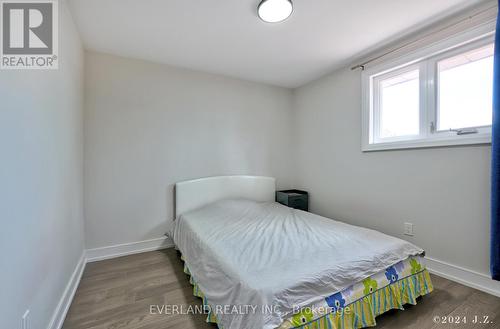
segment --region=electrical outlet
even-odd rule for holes
[[[22,329],[30,329],[29,324],[29,315],[30,313],[29,308],[28,311],[27,309],[22,317]]]
[[[414,235],[413,230],[413,224],[411,223],[404,223],[404,235],[412,236]]]

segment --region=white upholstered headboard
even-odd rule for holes
[[[275,178],[270,177],[252,176],[219,176],[213,177],[203,178],[176,183],[175,188],[175,214],[176,218],[183,213],[222,199],[237,198],[243,198],[256,201],[274,201],[275,197]]]

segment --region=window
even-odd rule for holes
[[[440,60],[437,64],[438,78],[438,104],[437,129],[440,131],[463,128],[491,126],[492,120],[493,76],[493,61],[494,47],[492,43],[488,45],[465,52],[458,55]]]
[[[417,135],[419,134],[419,97],[420,93],[419,82],[419,70],[413,70],[406,72],[384,79],[379,82],[380,110],[378,113],[380,116],[380,129],[379,134],[380,138],[386,138]]]
[[[420,130],[420,88],[419,84],[420,78],[420,73],[418,67],[408,67],[385,74],[378,77],[374,80],[374,86],[376,109],[373,120],[375,140],[377,142],[401,140],[418,137]]]
[[[426,49],[422,49],[413,54],[363,71],[363,151],[391,149],[487,143],[491,142],[491,137],[493,86],[493,67],[494,41],[491,33],[483,33],[482,37],[476,37],[473,41],[465,42],[458,37],[447,40]]]

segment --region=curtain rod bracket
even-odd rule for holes
[[[357,65],[353,67],[352,66],[351,70],[361,69],[363,72],[365,69],[365,65]]]

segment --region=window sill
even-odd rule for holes
[[[366,144],[362,145],[362,152],[368,152],[390,150],[410,149],[425,148],[456,146],[491,144],[491,134],[484,134],[482,135],[471,135],[456,137],[441,138],[399,141],[393,142],[370,144]]]

